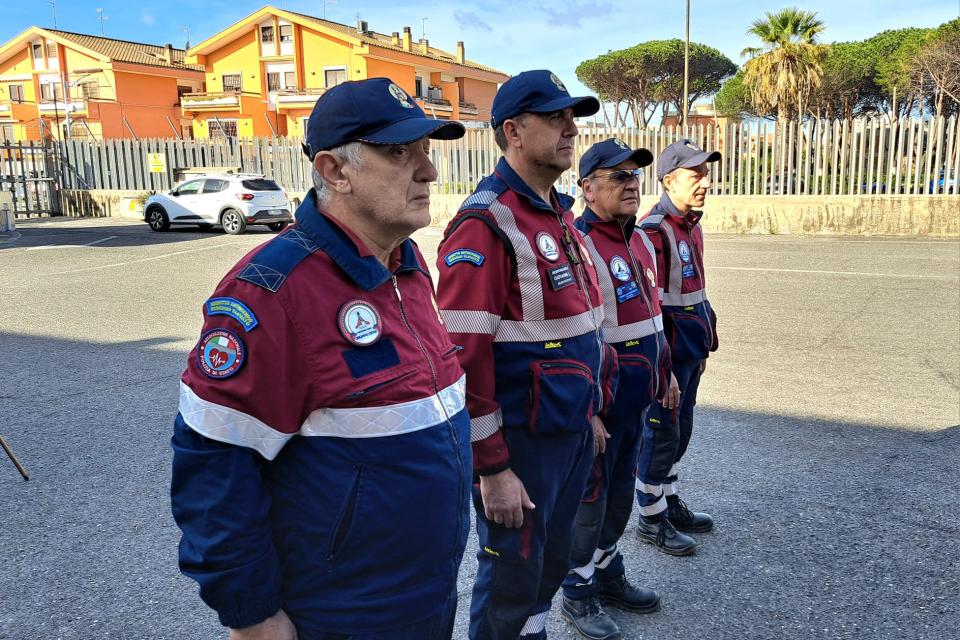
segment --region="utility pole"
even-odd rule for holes
[[[690,30],[690,0],[686,0],[686,24],[685,37],[684,60],[683,104],[682,115],[682,124],[685,130],[688,123],[689,95],[689,52]]]
[[[323,10],[322,15],[323,19],[327,18],[326,10],[327,6],[327,4],[334,3],[337,1],[335,0],[323,0]]]
[[[105,37],[104,22],[109,19],[109,17],[105,16],[103,8],[97,8],[96,11],[98,15],[98,19],[100,23],[101,36]]]
[[[56,6],[56,0],[44,0],[49,4],[50,4],[52,8],[53,20],[53,25],[55,29],[59,26],[57,25]]]
[[[422,27],[422,39],[426,39],[425,24],[428,19],[428,18],[425,17],[421,19]]]
[[[185,45],[184,47],[185,51],[189,49],[190,47],[190,40],[189,31],[190,33],[189,27],[185,26],[184,28],[183,26],[183,32],[185,33],[186,37]]]

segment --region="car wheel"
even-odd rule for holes
[[[288,226],[289,222],[285,221],[270,223],[267,225],[270,230],[277,232],[281,231]]]
[[[243,233],[246,228],[246,221],[239,211],[232,209],[228,209],[221,214],[221,225],[226,233],[232,235],[238,235]]]
[[[163,208],[158,206],[153,206],[147,210],[146,216],[147,222],[151,229],[156,232],[160,232],[168,230],[170,226],[169,218]]]
[[[199,230],[202,231],[207,231],[213,228],[214,224],[204,223],[203,223],[198,225]]]

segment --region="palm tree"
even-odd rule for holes
[[[766,13],[765,18],[753,22],[746,34],[757,36],[764,46],[743,49],[742,56],[751,58],[744,65],[744,81],[749,88],[753,103],[759,114],[776,112],[778,121],[783,122],[792,114],[802,116],[805,104],[812,92],[820,86],[822,77],[821,63],[829,50],[829,46],[818,43],[818,37],[826,28],[824,22],[818,18],[816,13],[788,7],[774,13]]]

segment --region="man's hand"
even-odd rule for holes
[[[257,624],[243,628],[230,630],[229,640],[297,640],[297,630],[285,612],[281,609],[276,614]]]
[[[678,383],[673,373],[671,373],[668,391],[661,402],[664,408],[672,410],[679,405],[680,393]]]
[[[594,415],[591,419],[591,423],[594,434],[595,456],[605,452],[606,448],[606,440],[611,437],[604,424],[598,416]]]
[[[496,474],[488,476],[480,476],[481,497],[486,517],[491,521],[509,528],[519,528],[523,526],[524,518],[523,509],[535,509],[535,505],[530,499],[520,479],[509,468]]]

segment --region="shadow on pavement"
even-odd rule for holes
[[[689,558],[671,558],[635,541],[631,525],[620,544],[633,581],[661,590],[664,610],[644,617],[614,611],[626,638],[684,639],[950,638],[960,624],[960,534],[955,513],[960,494],[960,427],[921,433],[868,424],[845,424],[699,406],[696,432],[682,471],[682,495],[692,508],[712,512],[717,531],[699,536],[699,553]],[[178,380],[189,346],[171,336],[119,343],[75,341],[0,332],[3,358],[0,368],[0,431],[34,477],[24,483],[6,458],[0,457],[0,511],[2,518],[0,638],[209,638],[222,633],[214,615],[200,602],[195,585],[179,575],[176,564],[177,531],[169,511],[170,432],[177,406]],[[473,537],[462,567],[456,638],[465,638],[470,582],[476,568]],[[553,611],[548,628],[553,639],[575,637]]]

